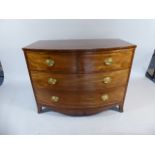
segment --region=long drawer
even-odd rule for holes
[[[32,71],[31,74],[32,80],[35,88],[38,89],[42,88],[54,90],[78,90],[88,90],[90,91],[101,90],[109,88],[116,87],[124,85],[126,85],[128,77],[129,72],[129,68],[124,70],[109,72],[102,73],[86,74],[58,74],[43,72]]]
[[[75,91],[56,91],[49,89],[38,89],[34,91],[36,91],[37,101],[44,106],[62,107],[63,109],[63,107],[67,108],[67,107],[71,108],[80,107],[97,107],[114,104],[118,103],[118,104],[122,102],[123,100],[125,87],[119,87],[117,88],[109,89],[101,91],[79,91],[73,92]]]

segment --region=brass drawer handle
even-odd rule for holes
[[[45,63],[50,67],[54,65],[55,64],[54,60],[50,59],[46,59]]]
[[[111,77],[106,77],[104,78],[103,79],[103,83],[106,84],[111,83],[112,80]]]
[[[49,78],[48,81],[49,84],[54,85],[57,83],[57,79],[51,78]]]
[[[59,97],[57,96],[51,96],[51,101],[54,102],[58,102],[59,101]]]
[[[111,58],[106,58],[104,61],[105,65],[112,65],[113,61],[113,59]]]
[[[109,100],[109,95],[107,94],[105,94],[101,96],[101,100],[105,102],[105,101]]]

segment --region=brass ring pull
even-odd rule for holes
[[[103,79],[103,83],[106,84],[111,83],[112,80],[111,77],[104,77]]]
[[[113,59],[111,58],[106,58],[104,61],[105,65],[109,65],[107,66],[112,65],[113,61]]]
[[[57,96],[51,96],[51,101],[54,102],[58,102],[59,101],[59,97]]]
[[[46,59],[45,63],[50,67],[54,65],[55,64],[54,60],[50,59]]]
[[[57,79],[51,78],[50,79],[49,77],[48,82],[50,85],[55,85],[57,83]]]
[[[108,100],[109,99],[109,95],[107,94],[105,94],[101,96],[101,100],[104,102]]]

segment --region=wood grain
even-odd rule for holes
[[[133,49],[126,49],[128,50],[111,51],[111,53],[102,52],[100,51],[102,53],[92,54],[79,54],[75,53],[75,54],[64,53],[58,54],[54,52],[56,51],[44,52],[31,52],[33,51],[26,52],[30,69],[36,71],[49,71],[57,73],[86,73],[101,72],[116,70],[125,69],[130,67],[131,60]],[[113,59],[113,63],[111,65],[107,66],[104,62],[107,58],[111,58]],[[46,59],[51,59],[55,62],[54,66],[50,66],[50,68],[46,63]],[[83,53],[85,53],[84,50]]]
[[[88,115],[96,113],[114,106],[119,106],[119,110],[123,112],[124,103],[133,60],[136,45],[134,45],[118,39],[98,39],[94,40],[52,41],[40,41],[23,48],[31,81],[33,90],[37,105],[38,112],[42,112],[42,107],[47,107],[59,112],[71,115]],[[49,67],[45,62],[48,58],[54,60],[54,65]],[[56,84],[52,85],[48,83],[48,78],[53,78],[57,80]],[[106,84],[102,82],[105,77],[109,77],[112,79],[110,83]],[[109,96],[108,100],[102,102],[101,96],[105,94]],[[108,58],[112,59],[112,63],[110,65],[106,65],[104,61]],[[51,96],[55,96],[59,97],[58,103],[51,100]]]
[[[122,87],[115,88],[111,89],[108,89],[100,91],[57,91],[49,89],[38,89],[37,88],[36,93],[38,100],[39,104],[43,106],[49,105],[50,106],[65,108],[66,107],[74,108],[78,107],[82,108],[83,107],[87,108],[88,107],[99,107],[105,105],[114,104],[122,102],[125,88],[124,86]],[[109,99],[108,100],[104,102],[101,100],[101,96],[105,94],[107,94],[109,95]],[[59,101],[57,102],[56,103],[51,101],[51,96],[57,96],[59,97]]]
[[[28,51],[30,52],[26,52],[30,69],[32,70],[41,71],[50,71],[54,72],[69,73],[75,73],[77,68],[76,67],[76,55],[72,54],[56,54],[52,52],[40,52],[34,53],[36,52]],[[47,58],[48,59],[54,60],[54,65],[52,66],[48,66],[46,63]]]
[[[79,50],[99,50],[97,49],[108,50],[121,49],[134,48],[137,46],[135,45],[120,39],[73,39],[71,40],[41,40],[33,43],[23,48],[23,50],[34,50],[32,51],[37,52],[40,50],[44,51],[53,50],[57,50],[57,52],[65,52],[66,50],[70,52],[83,52]]]
[[[128,75],[129,70],[127,69],[123,70],[122,70],[111,72],[98,73],[90,74],[56,74],[52,73],[44,72],[31,71],[32,80],[34,84],[35,89],[43,88],[47,88],[53,90],[71,90],[75,91],[82,90],[95,90],[93,91],[99,90],[103,90],[109,88],[117,87],[120,86],[125,85],[127,81]],[[51,78],[52,78],[57,80],[56,84],[53,85],[48,83],[48,79]],[[111,82],[109,83],[104,83],[104,78],[107,78],[105,77],[109,77],[111,78]]]
[[[118,52],[112,51],[110,52],[112,53],[107,53],[103,52],[101,53],[91,54],[81,55],[80,60],[80,69],[79,69],[81,73],[85,73],[100,72],[112,71],[116,70],[125,69],[130,67],[132,55],[133,49],[128,49],[126,50],[119,50]],[[111,65],[106,65],[104,61],[109,58],[112,58],[113,61]]]

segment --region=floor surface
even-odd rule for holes
[[[67,116],[56,112],[50,111],[40,114],[38,114],[36,109],[35,102],[30,83],[29,84],[20,82],[9,83],[5,82],[0,88],[0,134],[111,134],[155,134],[155,84],[146,78],[140,78],[138,79],[130,80],[126,98],[125,102],[124,113],[121,113],[111,109],[92,116],[76,117]]]

